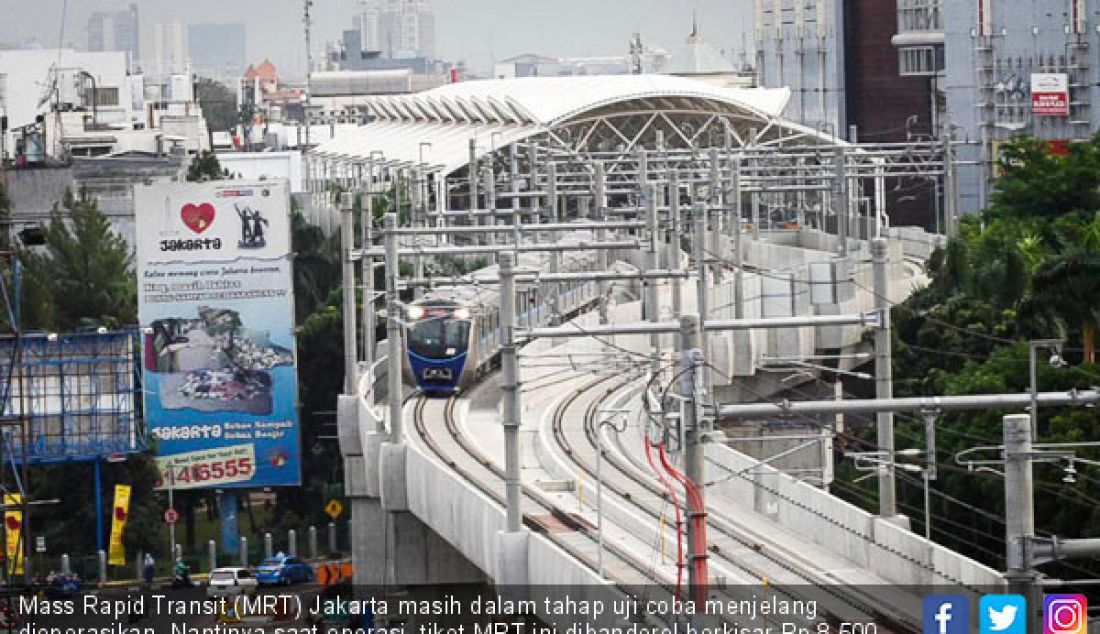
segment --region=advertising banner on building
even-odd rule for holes
[[[23,524],[23,518],[21,510],[21,494],[5,494],[3,498],[5,508],[4,519],[6,550],[6,564],[5,569],[12,574],[23,574],[23,561],[24,545],[21,539]]]
[[[1070,112],[1069,105],[1068,76],[1064,73],[1031,73],[1032,110],[1034,115],[1055,116],[1068,116]]]
[[[296,406],[297,391],[288,189],[285,181],[222,181],[207,183],[174,183],[135,187],[139,318],[144,330],[143,354],[145,418],[156,443],[162,488],[292,486],[300,483],[299,435]]]
[[[123,565],[127,564],[123,540],[123,533],[128,520],[131,492],[130,485],[119,484],[115,486],[108,556],[108,565]]]

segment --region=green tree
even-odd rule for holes
[[[1100,322],[1100,255],[1078,249],[1046,260],[1036,268],[1032,281],[1032,291],[1025,305],[1029,309],[1028,314],[1049,316],[1065,330],[1071,330],[1080,333],[1085,363],[1096,363],[1096,338],[1097,327]]]
[[[136,277],[133,269],[131,248],[121,236],[113,231],[109,219],[99,210],[95,201],[82,193],[78,197],[67,192],[60,206],[55,206],[45,236],[45,252],[26,250],[19,254],[25,265],[24,322],[28,328],[66,331],[93,325],[115,328],[136,323]]]
[[[1036,217],[1051,218],[1072,212],[1100,209],[1100,133],[1086,142],[1070,144],[1068,156],[1059,156],[1050,152],[1049,144],[1040,140],[1024,137],[1006,146],[1000,161],[1002,172],[997,184],[987,216],[1018,218]]]
[[[296,323],[303,324],[311,314],[323,307],[333,289],[340,285],[341,273],[338,244],[333,238],[326,237],[320,228],[311,224],[295,209],[292,216],[292,247],[294,254],[294,282]]]
[[[227,172],[223,170],[217,157],[213,151],[205,150],[195,156],[188,168],[186,175],[186,180],[192,182],[216,180],[221,180],[227,178]]]
[[[96,546],[93,464],[88,463],[36,466],[30,476],[32,500],[58,500],[57,504],[35,506],[31,513],[33,534],[45,536],[51,552],[69,552],[75,560],[81,555],[94,555]],[[163,503],[153,491],[157,477],[155,462],[150,454],[133,454],[124,462],[102,463],[103,505],[102,529],[105,543],[110,534],[112,497],[115,484],[128,484],[132,487],[130,510],[123,540],[131,557],[138,550],[167,555],[167,541],[162,519]]]
[[[210,131],[234,131],[237,121],[237,103],[235,94],[230,88],[221,83],[209,78],[199,78],[196,88],[196,96]]]
[[[1028,339],[1060,334],[1081,344],[1067,347],[1064,354],[1075,365],[1059,369],[1041,363],[1038,368],[1039,390],[1064,390],[1090,387],[1100,376],[1095,361],[1095,334],[1100,322],[1100,188],[1100,136],[1072,145],[1068,156],[1053,156],[1043,142],[1023,138],[1007,147],[990,208],[962,220],[959,235],[929,261],[930,284],[893,309],[895,393],[899,396],[942,394],[1019,393],[1029,388]],[[984,471],[971,471],[954,463],[955,454],[978,445],[997,446],[1001,440],[1003,410],[945,414],[937,428],[941,470],[935,489],[960,502],[941,499],[936,503],[933,535],[939,542],[998,567],[1003,567],[1003,526],[974,511],[974,506],[997,518],[1003,511],[1003,480]],[[1040,464],[1035,468],[1037,528],[1069,537],[1093,535],[1100,531],[1100,482],[1095,473],[1083,473],[1078,483],[1066,487],[1062,465]],[[1044,442],[1068,442],[1095,439],[1100,432],[1100,419],[1095,410],[1043,408],[1039,413],[1039,437]],[[839,489],[853,502],[868,503],[874,492],[850,481],[861,475],[841,464],[837,475],[844,483]],[[899,415],[897,429],[899,441],[922,446],[920,423]],[[923,504],[920,486],[908,486],[902,476],[898,497],[911,513]],[[855,432],[861,437],[850,442],[873,441],[873,425]],[[1081,458],[1095,459],[1095,448],[1074,449]],[[1047,572],[1058,577],[1059,571],[1048,567]]]

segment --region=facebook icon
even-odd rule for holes
[[[923,602],[923,634],[969,634],[969,602],[968,597],[960,595],[928,595]]]

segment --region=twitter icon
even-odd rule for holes
[[[1026,634],[1026,600],[1022,595],[1012,594],[1002,594],[998,595],[985,595],[980,599],[979,610],[980,634]]]

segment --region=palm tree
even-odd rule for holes
[[[1032,280],[1031,292],[1025,303],[1024,312],[1043,314],[1053,319],[1065,329],[1080,328],[1085,363],[1096,363],[1096,345],[1095,338],[1100,318],[1100,254],[1076,249],[1047,259],[1036,267]]]

